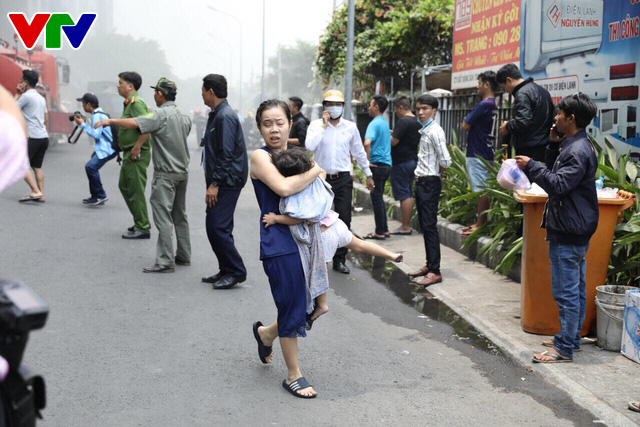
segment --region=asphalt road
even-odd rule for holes
[[[177,267],[175,274],[142,274],[142,267],[154,264],[156,230],[147,241],[125,241],[120,236],[133,222],[117,187],[118,166],[112,161],[103,168],[102,176],[110,201],[103,207],[90,209],[80,203],[89,193],[83,165],[93,150],[85,140],[76,146],[60,145],[50,149],[44,161],[46,203],[18,204],[17,199],[28,192],[23,181],[0,193],[0,277],[22,279],[50,304],[51,313],[45,329],[32,333],[24,361],[46,377],[48,403],[41,426],[338,425],[593,425],[594,416],[574,404],[570,397],[501,354],[437,301],[418,302],[403,277],[377,260],[372,274],[367,257],[353,260],[351,276],[331,274],[330,310],[299,343],[302,372],[320,394],[316,400],[295,399],[279,385],[287,373],[277,342],[273,365],[261,365],[251,329],[252,321],[272,322],[277,314],[258,255],[259,212],[250,182],[244,189],[236,213],[236,242],[249,271],[248,280],[233,290],[215,291],[199,279],[217,272],[217,262],[209,246],[204,226],[204,180],[200,165],[200,153],[193,144],[188,200],[193,252],[192,267]]]

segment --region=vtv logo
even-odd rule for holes
[[[29,24],[24,13],[8,13],[7,15],[15,31],[22,41],[23,44],[26,49],[32,49],[45,29],[45,49],[62,49],[62,30],[73,49],[79,49],[84,41],[97,16],[95,13],[83,13],[76,24],[68,13],[36,13]]]

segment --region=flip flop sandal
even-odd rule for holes
[[[628,408],[633,411],[638,412],[640,412],[640,402],[637,402],[632,401],[628,402]]]
[[[293,395],[299,398],[310,399],[316,397],[318,395],[308,396],[302,395],[296,392],[300,390],[310,387],[312,387],[303,376],[294,381],[289,384],[286,384],[286,378],[282,383],[283,388],[284,388]]]
[[[549,341],[543,341],[541,344],[542,346],[551,348],[555,348],[554,342],[551,340],[547,340]],[[578,347],[573,349],[574,352],[580,352],[582,348]]]
[[[259,335],[258,330],[259,326],[260,327],[264,325],[260,321],[253,323],[253,333],[256,340],[258,344],[258,352],[260,360],[264,364],[270,363],[266,361],[266,357],[272,354],[272,347],[264,345]]]
[[[313,311],[310,313],[306,313],[306,323],[305,327],[307,331],[311,330],[314,322],[315,321],[311,319],[312,315],[316,308],[316,305],[314,300],[313,307]]]
[[[548,352],[549,351],[545,351],[541,353],[540,352],[540,356],[546,356],[551,357],[554,359],[552,360],[541,360],[536,358],[535,355],[531,358],[534,363],[539,363],[543,364],[548,363],[569,363],[573,361],[573,359],[569,357],[562,356],[561,354]]]
[[[471,227],[465,227],[462,231],[462,236],[468,236],[470,235],[478,229],[474,229]]]
[[[306,322],[305,329],[308,331],[310,331],[314,322],[315,321],[311,319],[311,314],[306,313]]]
[[[19,199],[19,202],[21,202],[40,201],[42,198],[42,196],[33,196],[29,195]]]
[[[384,240],[388,237],[384,236],[379,236],[374,233],[370,233],[363,237],[363,239],[382,240]]]

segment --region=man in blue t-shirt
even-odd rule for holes
[[[376,227],[374,232],[367,235],[363,238],[370,239],[383,240],[390,235],[387,224],[386,211],[383,198],[385,183],[389,178],[392,164],[391,151],[391,137],[390,128],[383,115],[388,105],[387,99],[380,95],[375,95],[370,102],[368,113],[373,119],[369,124],[366,131],[364,144],[365,150],[369,159],[374,183],[374,187],[370,194],[372,202]]]
[[[481,100],[464,119],[462,129],[469,132],[467,145],[466,160],[466,166],[473,192],[482,192],[482,187],[486,186],[490,175],[488,169],[482,160],[492,163],[494,159],[494,147],[496,135],[497,111],[494,94],[497,88],[496,74],[492,71],[487,71],[479,74],[477,90]],[[476,223],[463,229],[463,235],[468,235],[486,222],[486,216],[483,212],[489,209],[489,196],[479,197],[477,211],[478,213]]]

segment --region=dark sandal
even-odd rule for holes
[[[32,201],[37,202],[41,200],[42,198],[42,196],[34,196],[28,195],[18,200],[21,203],[28,202]]]
[[[259,326],[260,327],[264,325],[260,321],[253,323],[253,333],[256,340],[258,344],[258,352],[260,360],[264,364],[270,363],[266,361],[266,357],[272,354],[272,347],[264,345],[259,335],[258,330]]]
[[[534,354],[531,360],[535,363],[542,363],[540,364],[549,363],[568,363],[573,361],[573,359],[569,357],[564,356],[558,353],[553,353],[546,351],[539,354],[541,356],[545,356],[552,357],[552,360],[545,360],[537,359]]]
[[[551,348],[555,348],[554,342],[551,340],[546,340],[548,341],[543,341],[541,344],[542,346]],[[573,349],[573,352],[580,352],[582,348],[578,347]]]
[[[314,322],[315,321],[311,319],[311,314],[306,314],[306,322],[305,329],[308,331],[312,329],[312,326]]]
[[[304,377],[300,377],[289,384],[286,384],[286,379],[282,381],[282,385],[288,392],[297,397],[307,399],[315,398],[318,395],[308,396],[302,395],[296,392],[300,390],[310,387],[312,387],[307,381]]]
[[[638,412],[640,412],[640,402],[637,402],[632,401],[628,402],[628,408],[633,411]]]
[[[462,230],[461,235],[464,236],[469,236],[478,229],[476,228],[470,227],[466,227]]]
[[[314,322],[315,321],[311,319],[312,315],[315,312],[316,306],[315,300],[313,304],[313,309],[311,313],[306,313],[306,320],[305,329],[308,331],[312,329],[312,326]]]
[[[363,237],[363,239],[382,240],[384,240],[388,237],[384,236],[381,236],[377,235],[374,233],[370,233]]]

